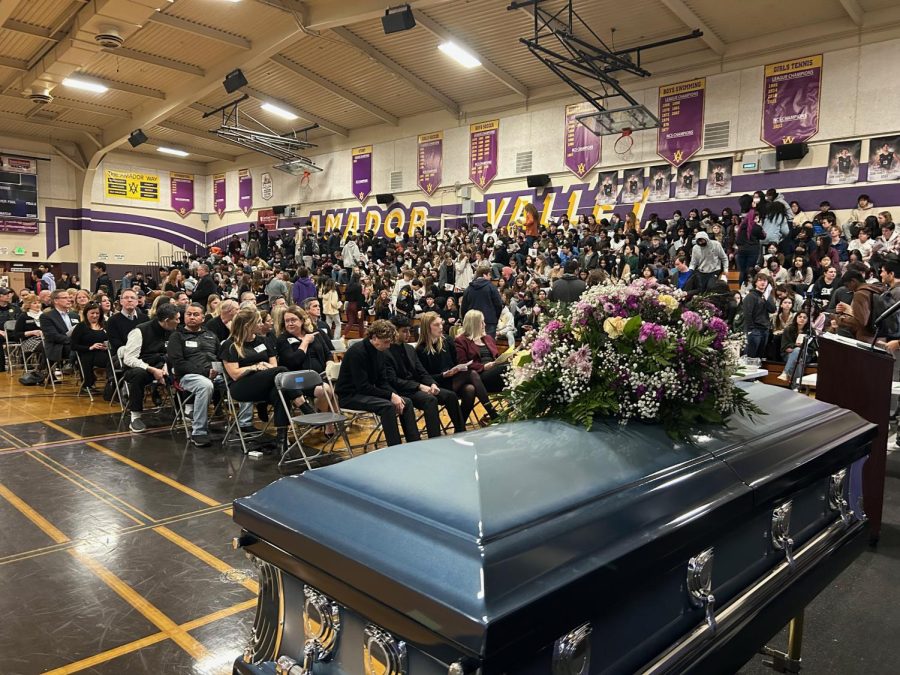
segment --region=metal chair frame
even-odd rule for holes
[[[262,436],[268,428],[270,423],[268,421],[263,429],[251,434],[246,434],[241,430],[238,418],[239,410],[239,402],[234,399],[231,392],[230,380],[221,361],[216,361],[211,364],[217,374],[222,376],[225,384],[226,400],[227,404],[226,413],[228,421],[224,437],[221,442],[224,448],[225,443],[239,441],[244,454],[248,453],[246,440],[253,440]],[[232,439],[231,434],[236,430],[237,439]]]
[[[14,357],[17,351],[26,373],[27,373],[27,366],[25,356],[22,350],[22,339],[16,341],[12,340],[11,336],[15,331],[17,320],[9,320],[4,323],[3,329],[6,333],[6,337],[4,340],[4,349],[6,353],[6,361],[9,372],[12,373],[16,364]]]
[[[340,413],[347,417],[347,425],[352,425],[363,420],[371,421],[372,429],[363,443],[352,445],[352,449],[361,449],[364,454],[370,449],[378,449],[378,444],[384,441],[384,432],[380,417],[372,411],[359,410],[343,407],[338,399]],[[338,379],[341,366],[341,362],[333,362],[324,373],[326,382],[334,389],[334,382]]]
[[[336,411],[330,396],[326,397],[328,400],[329,412],[322,412],[296,415],[284,394],[287,390],[294,391],[323,385],[324,382],[320,374],[312,370],[292,371],[278,374],[275,379],[276,390],[289,422],[289,428],[295,440],[285,448],[278,464],[280,470],[304,461],[308,469],[313,469],[310,460],[324,456],[329,450],[329,445],[332,451],[339,435],[343,440],[347,451],[352,458],[353,451],[346,429],[348,417]],[[310,433],[330,425],[336,426],[335,434],[316,454],[308,455],[302,441]],[[292,459],[290,456],[295,447],[299,450],[301,457]],[[298,431],[298,427],[305,428],[302,432]]]

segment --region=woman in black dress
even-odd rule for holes
[[[72,330],[71,341],[72,348],[78,355],[83,373],[83,383],[82,390],[91,393],[96,393],[93,388],[96,381],[95,368],[104,368],[109,365],[109,359],[107,351],[108,336],[105,327],[105,320],[99,304],[90,301],[82,310],[81,319]]]

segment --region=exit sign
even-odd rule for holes
[[[26,252],[25,248],[23,247],[16,247],[12,252],[16,255],[24,256]]]

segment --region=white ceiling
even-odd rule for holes
[[[85,147],[85,164],[122,145],[131,129],[141,127],[152,141],[134,152],[154,152],[158,144],[187,149],[196,161],[236,160],[245,150],[213,138],[207,131],[217,125],[217,118],[202,119],[202,112],[233,99],[221,86],[222,75],[240,66],[249,80],[252,99],[240,109],[282,133],[317,122],[320,128],[310,134],[311,140],[381,124],[400,126],[407,117],[441,110],[453,119],[494,104],[522,104],[560,90],[560,81],[518,42],[532,31],[532,20],[526,9],[507,11],[509,0],[413,0],[419,23],[413,30],[385,36],[379,17],[395,0],[169,0],[4,0],[0,5],[0,123],[1,133],[38,139],[76,141]],[[653,73],[690,73],[690,69],[719,64],[722,68],[790,46],[826,50],[838,39],[886,39],[885,29],[900,26],[900,3],[894,0],[672,0],[575,0],[575,7],[594,31],[617,49],[678,36],[700,27],[705,36],[645,52],[641,64]],[[480,57],[484,67],[466,70],[436,50],[446,34],[465,44]],[[102,95],[79,91],[58,84],[71,74],[94,78],[111,88]],[[263,100],[278,102],[302,116],[290,124],[259,109]],[[114,26],[125,39],[119,49],[101,50],[92,38]],[[45,106],[33,103],[25,94],[47,90],[54,100]],[[546,7],[560,7],[563,0],[545,0]]]

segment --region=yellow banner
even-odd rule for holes
[[[351,156],[356,156],[368,154],[371,154],[373,150],[373,145],[364,146],[352,148],[351,152]]]
[[[106,197],[144,201],[159,202],[160,180],[158,175],[110,170],[106,170],[104,184]]]
[[[418,143],[423,143],[435,140],[443,140],[443,133],[440,131],[421,135],[418,135]]]
[[[705,89],[705,78],[700,78],[664,86],[659,88],[659,98]]]
[[[485,131],[495,130],[499,129],[500,119],[490,121],[478,123],[470,125],[470,133],[475,133]]]
[[[768,77],[787,74],[812,68],[821,68],[823,64],[823,56],[820,54],[812,56],[789,60],[767,65],[765,67],[765,76]]]

